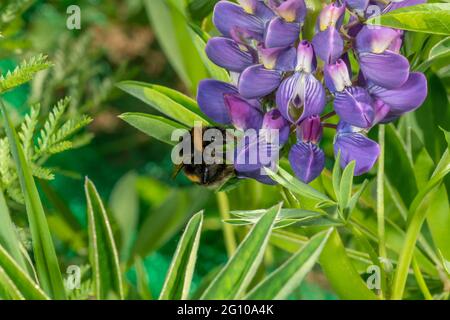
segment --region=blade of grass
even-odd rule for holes
[[[92,181],[86,178],[85,185],[85,191],[87,202],[88,225],[89,239],[89,254],[94,280],[95,295],[98,300],[109,299],[112,291],[122,300],[124,297],[123,286],[118,254],[109,219],[103,203]]]
[[[137,289],[138,293],[142,300],[152,300],[152,296],[151,292],[149,288],[149,281],[146,269],[141,257],[137,256],[136,255],[135,261],[135,265],[137,284]]]
[[[33,280],[28,275],[8,253],[0,244],[0,281],[8,291],[12,298],[19,299],[42,300],[48,300],[49,298]]]
[[[159,298],[161,300],[186,300],[188,297],[194,271],[197,255],[203,221],[203,212],[199,212],[192,217],[187,226],[179,242]]]
[[[4,247],[6,251],[10,254],[22,269],[27,270],[27,266],[24,258],[20,249],[20,241],[16,232],[15,227],[11,219],[10,213],[3,193],[0,189],[0,245]]]
[[[54,299],[65,299],[65,291],[63,281],[51,235],[49,229],[42,203],[34,180],[26,160],[17,134],[14,127],[8,117],[5,106],[2,100],[0,99],[1,108],[4,119],[5,128],[11,148],[12,153],[17,169],[20,185],[24,196],[29,225],[31,233],[33,249],[36,263],[36,267],[39,280],[45,292],[49,294]]]
[[[254,226],[240,245],[233,256],[216,277],[202,295],[201,299],[207,300],[228,299],[236,299],[240,298],[250,283],[257,270],[257,269],[263,258],[264,252],[270,237],[270,234],[276,218],[281,208],[281,203],[266,212]]]

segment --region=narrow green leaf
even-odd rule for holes
[[[121,239],[120,251],[122,260],[127,261],[128,257],[135,234],[139,218],[139,200],[136,188],[137,188],[137,176],[135,172],[129,172],[118,181],[112,190],[109,203],[109,207],[116,223],[120,231]]]
[[[45,214],[36,185],[25,157],[15,129],[8,117],[4,104],[0,101],[6,131],[17,170],[22,191],[24,195],[25,203],[32,240],[33,250],[35,258],[38,277],[42,287],[53,299],[65,299],[65,291],[62,277]]]
[[[323,250],[319,261],[324,272],[334,291],[341,299],[354,300],[373,300],[378,298],[373,292],[369,290],[365,282],[364,282],[348,257],[344,246],[338,232],[334,230]]]
[[[417,71],[424,72],[435,62],[440,59],[447,58],[450,56],[450,37],[447,37],[442,40],[432,47],[427,58],[421,65],[416,68]]]
[[[25,260],[20,249],[20,241],[17,234],[13,221],[12,222],[10,214],[3,192],[0,189],[0,246],[3,246],[5,249],[23,270],[27,270]]]
[[[174,130],[181,129],[188,129],[185,126],[162,117],[141,113],[125,113],[119,116],[119,117],[126,122],[144,133],[160,141],[171,145],[175,145],[179,141],[172,141],[172,134]]]
[[[406,7],[395,10],[383,15],[370,18],[366,23],[373,25],[378,25],[400,29],[428,33],[446,35],[450,35],[450,3],[427,3],[429,4],[424,4]]]
[[[183,10],[184,3],[177,5],[165,0],[145,0],[144,3],[154,31],[155,31],[158,41],[173,67],[189,89],[194,92],[197,87],[199,81],[207,77],[207,72],[203,65],[198,63],[200,58],[194,44],[190,41],[189,27],[185,18]]]
[[[152,295],[149,288],[149,281],[147,272],[144,264],[142,260],[139,256],[136,256],[135,261],[135,266],[137,282],[137,289],[138,293],[142,300],[152,300]]]
[[[404,141],[401,138],[396,128],[391,124],[385,126],[385,173],[391,184],[399,193],[406,205],[409,205],[413,199],[414,195],[417,194],[417,186],[412,161],[408,156]]]
[[[434,242],[436,246],[440,251],[446,260],[450,261],[450,214],[450,210],[449,201],[446,190],[445,185],[441,185],[430,201],[430,205],[428,209],[427,218],[428,225]]]
[[[41,289],[28,275],[7,252],[4,247],[0,245],[0,283],[9,290],[9,292],[13,298],[19,299],[40,300],[47,300],[49,299],[45,293]]]
[[[312,187],[300,181],[296,178],[289,174],[288,172],[281,168],[279,168],[277,173],[267,168],[266,167],[266,171],[271,178],[289,190],[296,193],[311,199],[324,201],[333,203],[327,196],[318,191]]]
[[[191,218],[179,242],[160,295],[159,300],[186,300],[188,297],[197,257],[203,219],[203,212],[199,212]]]
[[[204,124],[208,124],[208,121],[201,115],[200,111],[192,109],[173,100],[165,94],[157,90],[150,84],[131,81],[127,81],[116,84],[120,89],[130,94],[156,109],[156,110],[177,121],[189,127],[192,127],[196,121],[202,122]]]
[[[102,201],[93,183],[86,177],[85,186],[85,191],[87,203],[88,226],[89,238],[89,257],[92,268],[96,299],[103,300],[111,298],[111,294],[115,294],[120,299],[124,299],[124,294],[122,285],[122,276],[119,263],[119,259],[117,250],[108,216]]]
[[[362,194],[369,183],[369,180],[365,180],[359,189],[351,198],[348,204],[346,209],[345,216],[347,220],[350,219],[350,216],[355,208]]]
[[[275,222],[276,217],[281,209],[281,203],[266,212],[254,226],[237,249],[235,253],[202,295],[201,299],[207,300],[218,299],[237,299],[241,298],[255,274],[258,267],[262,260],[266,246],[269,240],[271,231]]]
[[[337,201],[340,197],[340,191],[341,171],[340,159],[341,155],[341,151],[339,149],[338,155],[335,160],[335,161],[332,173],[332,183],[336,199]]]
[[[332,229],[327,232],[323,232],[315,236],[294,255],[287,261],[265,279],[246,296],[246,299],[257,300],[276,300],[287,299],[292,292],[299,286],[307,274],[313,267],[320,255],[324,246],[327,241]]]
[[[339,205],[341,209],[342,213],[347,209],[349,203],[351,198],[351,194],[353,186],[353,181],[354,171],[356,163],[355,161],[351,161],[344,170],[342,176],[339,189]]]

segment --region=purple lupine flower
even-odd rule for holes
[[[372,96],[383,102],[389,110],[383,118],[381,122],[388,122],[397,118],[405,113],[413,111],[422,105],[426,98],[428,90],[426,77],[421,73],[414,72],[409,74],[408,80],[400,87],[395,89],[387,89],[379,86],[373,85],[368,89]]]
[[[312,42],[316,54],[326,63],[333,63],[343,54],[344,48],[344,41],[339,32],[339,28],[341,27],[345,10],[345,6],[336,2],[324,7],[319,16],[317,23],[318,32],[313,38]]]
[[[325,166],[325,155],[318,145],[322,136],[323,129],[320,117],[316,115],[304,119],[297,129],[298,142],[291,148],[288,158],[295,175],[303,182],[308,183],[317,178],[323,170]]]
[[[390,89],[401,87],[407,80],[409,76],[410,67],[407,59],[397,52],[398,48],[398,41],[402,34],[398,30],[382,27],[378,29],[371,29],[365,25],[356,37],[356,49],[358,53],[358,57],[361,70],[367,80],[372,83]]]
[[[222,36],[210,39],[205,50],[212,62],[232,72],[233,84],[212,80],[202,81],[199,86],[198,103],[201,110],[216,123],[231,125],[244,132],[235,151],[235,167],[238,177],[255,179],[263,183],[275,184],[265,173],[265,168],[275,169],[280,149],[285,147],[294,127],[298,141],[290,147],[288,158],[295,175],[304,182],[309,183],[319,176],[325,166],[325,155],[319,144],[325,128],[335,128],[334,154],[341,153],[340,164],[343,168],[351,161],[356,160],[355,175],[361,175],[372,169],[379,155],[378,143],[367,138],[366,134],[374,125],[394,120],[403,114],[414,110],[422,104],[427,94],[427,83],[424,74],[410,72],[409,62],[400,53],[404,32],[389,28],[379,27],[372,29],[360,22],[360,18],[367,19],[371,13],[370,0],[351,0],[335,2],[325,6],[316,21],[316,33],[311,42],[300,40],[300,33],[306,14],[305,0],[238,0],[239,5],[226,1],[220,1],[215,7],[213,20]],[[376,4],[382,12],[422,2],[422,0],[406,0],[400,3]],[[322,116],[327,101],[324,83],[328,91],[334,110]],[[349,57],[353,54],[360,67],[354,71],[359,75],[354,79]],[[338,126],[324,121],[335,114],[340,118]],[[343,24],[346,7],[353,13],[345,26]],[[274,136],[264,133],[270,129],[278,130],[279,135]],[[252,154],[252,149],[257,151],[254,161],[246,161]],[[246,137],[247,129],[253,129],[254,133]],[[317,66],[316,55],[324,62]]]
[[[325,105],[325,91],[322,84],[316,79],[312,72],[315,70],[315,56],[313,48],[309,42],[304,40],[299,44],[297,52],[297,62],[294,74],[283,80],[276,94],[276,103],[282,115],[291,122],[295,124],[310,116],[314,115],[321,114]]]
[[[380,151],[379,145],[374,141],[368,138],[363,134],[361,129],[349,125],[343,122],[338,124],[337,133],[334,144],[334,152],[336,157],[340,152],[340,164],[344,169],[351,161],[355,161],[355,175],[358,176],[370,171],[379,157]]]

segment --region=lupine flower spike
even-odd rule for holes
[[[239,143],[236,152],[236,158],[247,156],[251,145],[263,148],[270,156],[285,148],[294,174],[308,184],[320,175],[325,166],[325,154],[320,146],[323,130],[336,130],[334,142],[334,155],[339,155],[342,168],[355,159],[355,175],[361,175],[371,170],[379,156],[379,145],[365,136],[377,123],[387,123],[421,106],[427,95],[427,81],[423,74],[410,71],[409,61],[400,54],[404,35],[403,31],[382,27],[371,27],[363,24],[364,19],[368,18],[368,0],[336,1],[324,6],[317,19],[313,39],[305,39],[302,35],[302,29],[308,12],[304,0],[239,0],[238,4],[221,0],[215,7],[213,21],[222,36],[210,39],[206,48],[207,55],[214,63],[228,70],[236,82],[226,83],[214,80],[205,80],[200,83],[198,94],[198,102],[202,111],[215,122],[241,130],[252,129],[272,129],[279,130],[279,138],[277,142],[262,134]],[[251,165],[236,161],[235,169],[241,177],[256,179],[264,183],[275,183],[262,173],[266,167],[274,168],[277,159],[270,157]],[[407,0],[400,2],[388,2],[378,5],[381,13],[399,8],[424,2],[420,0]],[[323,114],[328,102],[333,108],[332,113]],[[325,123],[334,115],[340,119],[331,123]],[[358,62],[351,65],[352,60]]]

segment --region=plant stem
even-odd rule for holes
[[[433,300],[433,298],[428,288],[421,272],[418,264],[415,257],[413,257],[412,264],[413,269],[416,280],[426,300]]]
[[[232,226],[224,222],[222,222],[224,237],[226,250],[227,250],[228,257],[231,257],[234,253],[237,247],[236,240]],[[228,198],[225,192],[217,192],[217,199],[219,210],[222,220],[230,219],[229,208],[229,203]]]
[[[412,218],[406,233],[404,245],[400,254],[397,268],[394,279],[392,293],[392,299],[398,300],[402,299],[409,269],[410,264],[412,259],[416,242],[420,232],[421,228],[426,216],[426,210],[416,210]]]
[[[386,246],[385,241],[385,221],[384,198],[384,169],[385,141],[385,129],[384,125],[379,125],[379,135],[380,155],[378,161],[377,187],[377,223],[378,227],[379,249],[379,256],[383,259],[387,258]]]

